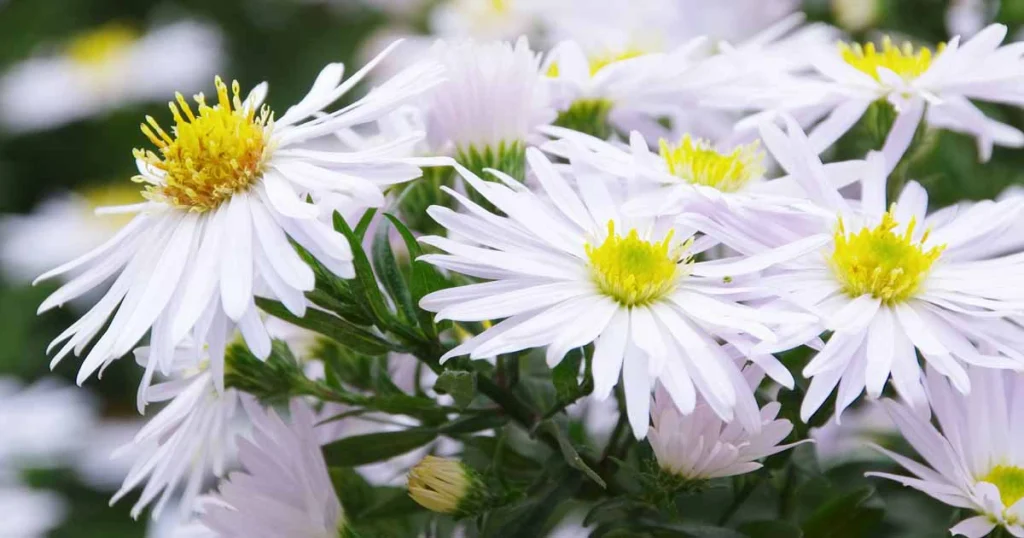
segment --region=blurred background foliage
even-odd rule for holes
[[[0,73],[36,53],[52,49],[69,37],[113,21],[141,30],[159,23],[186,18],[214,24],[223,34],[227,62],[221,74],[248,88],[265,79],[271,84],[270,104],[279,110],[301,97],[324,64],[339,60],[351,65],[362,43],[376,30],[389,22],[387,12],[375,8],[373,0],[74,0],[0,0]],[[112,111],[51,129],[27,133],[0,132],[0,214],[26,214],[57,193],[102,185],[116,179],[127,182],[135,170],[130,150],[146,143],[137,126],[145,115],[167,118],[166,104],[157,102],[149,104],[129,104]],[[946,536],[953,515],[936,502],[887,482],[864,480],[865,463],[839,465],[823,471],[814,460],[812,447],[804,446],[795,472],[808,473],[791,506],[772,506],[758,501],[758,487],[754,487],[742,517],[766,519],[796,511],[804,522],[804,536],[893,536],[919,538]],[[1024,151],[997,149],[991,164],[980,165],[971,139],[944,132],[938,136],[927,155],[916,160],[909,174],[927,185],[934,205],[943,206],[962,200],[995,197],[1009,185],[1024,184]],[[54,287],[53,283],[33,288],[0,274],[0,376],[15,376],[28,384],[50,374],[45,345],[75,318],[72,311],[58,311],[36,318],[36,307]],[[29,484],[61,492],[70,502],[65,523],[49,536],[72,538],[145,536],[145,526],[130,520],[128,501],[107,507],[111,491],[97,491],[79,481],[72,472],[59,470],[31,471],[25,477]],[[855,0],[878,8],[871,26],[851,31],[856,37],[870,39],[881,31],[925,42],[948,40],[946,14],[951,2],[938,0]],[[100,380],[90,380],[86,386],[101,399],[101,414],[111,418],[135,416],[134,398],[140,370],[128,361],[117,361]],[[995,20],[1009,24],[1012,36],[1024,23],[1024,0],[1005,0],[992,8]],[[805,9],[810,19],[836,23],[835,1],[806,0]],[[1024,111],[997,108],[985,112],[1024,128]],[[830,513],[847,524],[815,525],[825,499],[835,505]],[[722,511],[711,494],[700,502],[682,507],[685,512]],[[71,358],[56,368],[54,374],[72,383],[79,362]],[[405,23],[423,32],[429,2]],[[864,494],[869,485],[882,490],[887,506]],[[795,479],[779,470],[771,477],[782,486]],[[69,87],[62,90],[71,99],[77,88]],[[837,152],[862,150],[840,146]]]

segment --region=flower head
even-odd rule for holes
[[[758,142],[740,146],[728,152],[717,151],[708,141],[685,135],[677,145],[673,145],[663,139],[659,141],[661,156],[665,161],[669,173],[689,183],[712,187],[724,192],[735,192],[745,187],[752,181],[761,178],[764,173],[764,153],[760,151]]]
[[[898,75],[906,80],[911,80],[918,77],[928,70],[933,61],[933,51],[927,47],[915,48],[913,44],[906,42],[899,46],[894,45],[890,37],[886,36],[883,40],[880,50],[873,42],[863,45],[857,43],[851,44],[839,43],[839,51],[843,60],[856,69],[881,82],[880,69],[886,69]],[[941,54],[945,48],[945,44],[940,44],[936,49],[936,54]]]
[[[1024,393],[1024,381],[1018,373],[971,367],[968,371],[972,387],[970,394],[963,394],[933,368],[928,369],[926,382],[936,420],[934,425],[928,417],[903,404],[888,400],[882,401],[891,418],[910,444],[925,459],[923,464],[880,447],[875,448],[909,471],[913,476],[869,472],[868,475],[889,479],[918,490],[942,502],[978,514],[962,521],[950,529],[951,534],[977,538],[987,535],[996,527],[1004,527],[1013,535],[1024,535],[1024,451],[1016,440],[1022,432],[1019,401]]]
[[[457,460],[428,455],[410,470],[408,477],[408,491],[414,501],[432,511],[441,513],[456,514],[466,512],[477,496],[481,495],[483,487],[476,473]]]

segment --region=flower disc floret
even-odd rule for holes
[[[587,245],[586,250],[593,279],[600,291],[624,306],[641,306],[651,304],[672,292],[689,258],[681,256],[688,248],[689,242],[672,248],[672,231],[660,243],[643,240],[635,229],[624,236],[617,235],[613,222],[609,222],[607,237],[600,246]]]
[[[915,242],[912,235],[917,222],[912,218],[903,234],[895,233],[898,223],[895,218],[894,207],[883,215],[881,223],[875,228],[864,228],[855,234],[848,234],[840,217],[834,238],[835,247],[829,263],[844,292],[853,298],[868,294],[890,305],[908,300],[917,292],[946,246],[937,246],[926,250],[924,244],[928,236],[927,231],[920,240]]]
[[[764,175],[764,154],[758,142],[739,146],[728,153],[718,152],[709,141],[685,135],[677,145],[673,145],[663,139],[659,142],[661,155],[667,166],[669,173],[691,184],[707,186],[725,192],[737,192],[753,180]]]
[[[232,83],[231,96],[226,85],[218,76],[215,81],[218,98],[217,105],[208,106],[202,93],[194,97],[198,106],[197,115],[179,92],[169,106],[175,122],[169,136],[151,116],[146,118],[147,123],[141,126],[142,131],[159,150],[159,154],[152,151],[135,149],[134,156],[162,173],[164,181],[160,184],[147,186],[145,197],[191,211],[202,212],[214,209],[237,193],[248,190],[260,177],[269,152],[269,139],[273,124],[273,116],[269,108],[264,106],[257,112],[254,105],[242,102],[237,81]],[[143,181],[142,176],[136,176],[135,181]]]
[[[906,80],[915,79],[928,70],[934,58],[945,49],[945,44],[940,44],[937,48],[935,54],[930,48],[922,47],[916,49],[911,43],[906,42],[899,46],[894,45],[890,37],[886,36],[882,42],[881,51],[872,42],[864,45],[857,43],[850,44],[839,43],[839,51],[843,60],[856,69],[870,76],[876,80],[881,81],[878,71],[879,67],[889,69]]]
[[[1024,468],[1008,465],[997,465],[990,470],[981,480],[995,485],[999,491],[1004,506],[1008,508],[1012,506],[1019,500],[1024,497]]]

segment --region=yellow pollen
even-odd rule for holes
[[[845,293],[854,298],[868,293],[889,305],[908,300],[918,291],[934,263],[945,249],[945,245],[924,249],[928,233],[915,243],[912,237],[916,222],[912,218],[902,236],[893,231],[898,225],[894,215],[895,205],[883,215],[880,225],[873,229],[865,228],[855,234],[847,234],[841,217],[834,237],[835,249],[829,261],[830,266]]]
[[[1006,465],[997,465],[991,469],[989,473],[979,480],[990,483],[994,485],[998,488],[1004,507],[1009,508],[1019,500],[1024,497],[1024,468]]]
[[[120,23],[109,23],[72,39],[68,44],[66,51],[68,56],[77,63],[88,66],[100,66],[119,56],[137,40],[138,36],[137,32],[130,27]]]
[[[202,93],[194,97],[198,107],[196,115],[181,94],[176,94],[176,101],[169,104],[175,123],[171,130],[174,136],[168,135],[152,117],[146,117],[146,123],[141,125],[141,130],[158,149],[159,154],[149,150],[136,149],[133,153],[136,159],[143,160],[150,166],[165,173],[164,183],[160,185],[149,185],[143,194],[146,198],[161,201],[189,211],[203,212],[214,209],[235,194],[249,189],[260,177],[270,148],[268,143],[273,124],[273,113],[264,105],[258,114],[253,106],[242,104],[238,82],[232,82],[231,95],[221,77],[216,77],[215,82],[219,101],[213,106],[208,106]],[[133,179],[139,182],[145,181],[141,175]]]
[[[917,49],[908,41],[899,46],[895,46],[890,37],[886,36],[883,40],[880,52],[872,42],[865,45],[855,44],[839,43],[838,48],[843,60],[858,70],[865,73],[879,81],[878,68],[883,67],[892,71],[906,80],[911,80],[921,75],[930,67],[935,55],[941,54],[945,47],[944,43],[939,44],[934,54],[930,48],[924,47]]]
[[[613,221],[608,224],[608,236],[600,246],[586,245],[585,249],[588,257],[591,273],[595,283],[602,292],[624,306],[641,306],[651,304],[674,290],[679,277],[685,274],[685,266],[692,260],[686,253],[692,241],[673,247],[671,231],[660,243],[642,240],[634,228],[625,236],[616,235]]]
[[[691,184],[708,186],[724,192],[737,192],[753,180],[764,175],[764,152],[760,150],[759,142],[739,146],[728,153],[719,152],[706,140],[693,138],[689,135],[685,135],[678,145],[673,146],[664,139],[659,141],[661,155],[667,165],[669,173]]]

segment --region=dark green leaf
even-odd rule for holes
[[[390,348],[389,343],[366,328],[354,324],[342,318],[314,309],[307,309],[305,317],[300,318],[292,314],[282,303],[264,298],[256,298],[256,302],[259,307],[268,313],[283,320],[331,338],[343,345],[357,351],[371,355],[379,355],[387,352]]]
[[[329,466],[348,467],[383,461],[404,454],[427,444],[434,440],[437,436],[437,431],[430,429],[413,428],[407,430],[388,432],[379,432],[349,437],[327,444],[322,447],[325,459]]]
[[[561,428],[552,420],[545,420],[539,424],[538,432],[546,433],[552,436],[556,441],[564,459],[570,466],[582,472],[588,477],[603,488],[607,487],[605,481],[592,469],[586,464]]]
[[[373,244],[373,264],[377,274],[395,303],[398,307],[402,321],[408,324],[415,324],[417,320],[417,312],[411,294],[393,253],[389,237],[389,227],[381,223]]]
[[[357,224],[354,233],[361,241],[365,238],[365,235],[377,211],[377,208],[371,208],[364,213]]]
[[[790,522],[784,521],[754,521],[745,523],[739,526],[738,530],[751,538],[802,538],[803,534],[802,530]]]
[[[345,511],[346,517],[352,519],[358,519],[363,512],[375,503],[375,495],[374,488],[358,473],[349,467],[330,467],[329,472],[333,486]]]
[[[872,487],[865,487],[828,501],[803,522],[802,528],[805,538],[855,538],[874,535],[873,530],[877,528],[884,516],[884,506]]]
[[[476,377],[474,373],[466,371],[452,370],[445,370],[435,383],[434,389],[437,393],[451,395],[455,401],[456,406],[464,409],[472,402],[476,394]]]
[[[384,328],[392,328],[393,316],[386,304],[369,261],[362,247],[361,240],[348,225],[340,213],[334,212],[334,228],[344,235],[349,242],[353,257],[352,262],[356,273],[355,278],[349,282],[357,299],[368,312],[372,314],[379,325]]]

